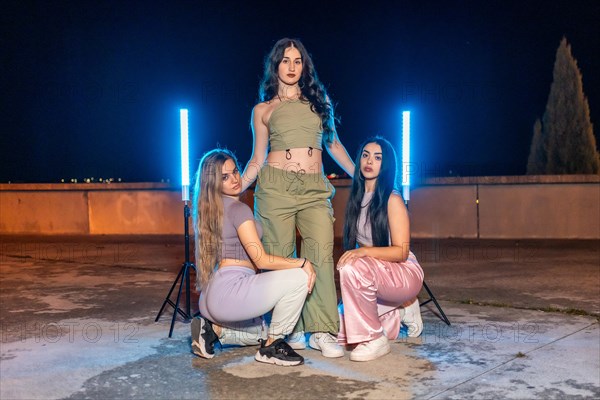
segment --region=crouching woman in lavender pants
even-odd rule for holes
[[[213,358],[215,343],[239,345],[255,345],[261,342],[261,346],[255,356],[256,361],[286,366],[303,364],[304,359],[284,341],[284,337],[291,333],[299,318],[308,293],[312,290],[316,276],[311,263],[306,259],[287,258],[266,254],[261,241],[262,227],[254,220],[252,210],[239,200],[242,184],[237,161],[232,153],[226,150],[218,149],[209,152],[202,158],[195,181],[193,205],[193,221],[196,244],[197,288],[201,291],[199,305],[201,317],[192,320],[192,352],[203,358]],[[262,315],[272,311],[269,327],[265,326]],[[257,269],[273,271],[257,274]]]
[[[343,306],[340,331],[338,341],[343,344],[356,345],[350,356],[352,361],[371,361],[390,352],[389,339],[397,339],[402,323],[408,327],[408,336],[419,336],[422,330],[422,323],[417,295],[422,287],[424,274],[414,255],[409,250],[410,234],[408,213],[400,193],[394,190],[397,166],[394,149],[385,138],[375,137],[368,140],[362,144],[356,161],[356,168],[349,201],[347,206],[344,230],[344,253],[338,263]]]

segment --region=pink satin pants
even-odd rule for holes
[[[384,330],[388,338],[394,340],[398,335],[400,330],[403,311],[402,305],[408,301],[414,299],[421,290],[424,276],[423,271],[411,251],[407,260],[402,263],[385,261],[370,257],[363,257],[356,260],[352,263],[341,266],[340,271],[340,282],[344,311],[340,321],[341,326],[337,341],[343,344],[352,344],[372,340],[381,336]]]

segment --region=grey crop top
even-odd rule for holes
[[[362,246],[371,247],[373,246],[371,225],[370,221],[368,217],[368,210],[369,206],[375,192],[365,192],[362,199],[361,204],[361,208],[357,223],[357,242]]]
[[[226,196],[222,196],[224,209],[222,232],[222,259],[228,258],[229,259],[251,261],[243,246],[240,241],[237,233],[237,229],[240,225],[248,220],[255,220],[252,211],[248,205],[230,197]],[[262,225],[257,221],[255,221],[258,234],[261,239],[263,232]]]
[[[275,107],[271,115],[268,123],[269,131],[269,139],[271,150],[276,151],[288,150],[294,148],[306,148],[322,150],[322,124],[319,115],[313,112],[309,102],[298,100],[291,101],[283,101]]]

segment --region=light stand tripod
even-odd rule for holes
[[[410,143],[411,111],[403,111],[402,114],[402,196],[408,210],[408,208],[410,197],[410,178],[411,174],[410,153]],[[429,296],[429,298],[418,305],[421,307],[433,301],[441,315],[440,317],[447,325],[451,325],[449,321],[435,297],[425,282],[423,280],[423,285]]]
[[[422,302],[420,302],[419,306],[422,307],[428,303],[433,301],[436,307],[440,314],[439,318],[449,326],[452,325],[451,324],[437,300],[428,286],[424,280],[423,282],[423,287],[429,295],[429,299]],[[409,202],[408,200],[409,196],[407,192],[408,189],[404,189],[405,203],[408,210]]]
[[[168,337],[171,338],[177,313],[183,317],[186,323],[192,318],[190,303],[190,268],[197,272],[195,265],[190,262],[189,237],[189,224],[190,210],[188,205],[189,197],[189,186],[190,182],[189,177],[188,124],[188,109],[180,109],[181,152],[182,188],[182,199],[184,202],[184,226],[185,248],[185,260],[164,301],[156,317],[155,321],[157,323],[167,303],[171,305],[174,309]],[[185,294],[185,310],[182,310],[179,305],[184,282],[186,287]],[[175,303],[171,299],[172,293],[179,282],[179,287]]]
[[[185,260],[181,267],[179,272],[172,285],[156,317],[155,321],[157,323],[167,303],[174,308],[174,310],[169,332],[169,338],[171,338],[177,314],[180,314],[184,319],[186,323],[192,318],[190,296],[190,269],[196,270],[195,265],[190,261],[189,238],[189,222],[190,210],[186,200],[184,207],[185,255]],[[179,306],[183,286],[185,281],[185,310],[182,310]],[[177,294],[176,300],[174,303],[171,299],[172,293],[178,283],[179,283],[179,288]]]

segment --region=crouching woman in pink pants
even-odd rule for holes
[[[371,361],[390,352],[389,339],[397,339],[402,323],[408,327],[408,337],[420,336],[423,327],[417,295],[422,287],[424,274],[414,255],[409,250],[410,234],[408,213],[400,193],[394,190],[397,166],[394,149],[385,138],[377,137],[366,140],[360,148],[349,201],[347,206],[344,230],[344,252],[337,265],[340,275],[340,283],[344,310],[341,316],[341,325],[338,341],[343,344],[357,344],[349,358],[354,361]]]

